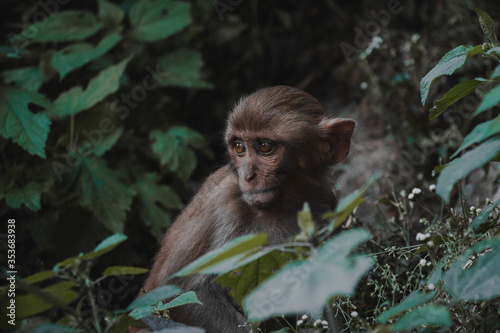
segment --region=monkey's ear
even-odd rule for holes
[[[327,151],[325,152],[331,164],[335,164],[344,160],[348,155],[350,147],[350,140],[356,123],[353,120],[344,118],[325,118],[320,123],[321,132],[324,134],[323,138],[327,141],[328,145]]]

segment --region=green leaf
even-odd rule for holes
[[[491,79],[495,79],[500,78],[500,65],[497,65],[491,75]]]
[[[115,46],[123,37],[118,33],[114,33],[107,36],[96,46],[86,42],[72,44],[55,53],[52,58],[51,62],[53,67],[60,73],[60,81],[70,72],[81,67],[89,62],[102,56]]]
[[[467,152],[462,156],[452,161],[448,165],[440,174],[437,181],[436,193],[441,196],[445,202],[449,203],[449,197],[452,189],[455,183],[466,176],[475,169],[481,167],[494,157],[500,149],[500,140],[498,139],[492,139]]]
[[[65,304],[69,304],[78,297],[78,293],[72,290],[67,290],[55,291],[51,292],[44,290],[42,294],[38,295],[37,296],[33,294],[18,296],[16,298],[16,317],[21,319],[29,317],[40,313],[48,310],[56,306],[52,300],[52,298],[56,298],[58,302]],[[42,296],[47,293],[50,298]]]
[[[53,111],[48,113],[50,116],[61,117],[75,114],[93,106],[102,100],[108,95],[117,91],[120,85],[120,79],[128,62],[130,61],[131,57],[128,57],[119,63],[103,70],[94,78],[89,83],[85,92],[80,85],[61,93],[54,103],[55,107]]]
[[[135,275],[147,273],[150,270],[143,268],[134,267],[126,266],[113,266],[106,268],[106,269],[103,274],[105,276],[129,275]]]
[[[486,131],[484,135],[484,139],[485,139],[491,136],[500,132],[500,116],[497,116],[492,122]]]
[[[482,101],[475,112],[474,115],[475,116],[481,113],[486,110],[491,108],[499,104],[500,102],[500,85],[498,85],[490,91],[487,95],[485,95]]]
[[[489,239],[485,239],[476,245],[456,260],[445,273],[443,280],[445,289],[458,301],[462,300],[473,301],[489,300],[500,296],[500,264],[500,237]]]
[[[451,158],[454,158],[462,151],[474,144],[480,143],[481,141],[485,139],[485,133],[486,135],[488,129],[491,125],[493,123],[493,119],[492,121],[485,122],[478,125],[465,137],[461,145],[453,155],[451,155]]]
[[[177,297],[171,301],[163,305],[160,305],[157,310],[160,311],[187,304],[202,304],[202,303],[197,297],[195,292],[194,291],[190,291],[182,294]]]
[[[167,0],[162,1],[144,0],[139,0],[134,3],[130,10],[130,19],[133,29],[130,35],[134,38],[143,41],[151,42],[166,38],[180,31],[186,27],[191,23],[190,8],[190,4],[186,2]]]
[[[172,297],[182,292],[181,289],[176,286],[172,285],[165,285],[148,292],[142,296],[136,299],[127,307],[126,311],[130,311],[138,308],[148,306]]]
[[[276,250],[269,250],[265,249],[238,262],[238,266],[244,262],[248,262],[247,264],[236,269],[217,278],[216,281],[218,283],[224,288],[228,287],[233,300],[241,306],[244,298],[246,296],[259,285],[288,263],[287,260],[291,254]]]
[[[29,27],[17,37],[41,42],[50,41],[72,41],[85,39],[93,35],[101,28],[101,24],[97,20],[95,16],[92,12],[83,10],[67,10],[52,15],[45,20],[34,24]]]
[[[420,305],[433,299],[437,292],[435,291],[428,294],[424,294],[417,290],[415,290],[396,306],[384,312],[378,316],[377,320],[382,324],[386,324],[387,320],[392,317],[398,314]]]
[[[267,234],[249,234],[237,238],[229,242],[223,246],[217,249],[207,253],[189,264],[174,274],[173,277],[177,277],[191,275],[196,273],[209,274],[221,274],[226,273],[235,268],[232,264],[251,254],[257,252],[268,240]],[[228,262],[232,263],[230,265],[225,265],[223,270],[219,269],[221,264],[225,264]]]
[[[298,224],[300,228],[302,233],[306,236],[306,240],[307,240],[311,239],[314,234],[316,227],[315,223],[314,223],[311,211],[309,204],[305,201],[302,211],[298,212]]]
[[[41,207],[40,199],[42,192],[42,185],[34,182],[29,182],[25,187],[21,189],[17,188],[11,190],[6,193],[5,198],[7,205],[18,210],[22,205],[23,204],[32,211],[38,211]]]
[[[46,158],[46,155],[44,150],[50,128],[51,123],[47,116],[43,113],[33,114],[28,108],[28,104],[33,103],[44,107],[49,110],[52,108],[52,104],[43,95],[15,88],[7,87],[0,87],[0,135],[7,139],[11,139],[31,154]]]
[[[489,40],[493,43],[497,43],[498,41],[497,37],[495,33],[495,23],[493,19],[486,13],[480,9],[478,8],[470,8],[475,11],[479,19],[480,25],[483,31]]]
[[[434,177],[442,172],[449,164],[448,162],[448,164],[440,165],[435,167],[432,172],[432,176]]]
[[[54,273],[51,269],[50,271],[45,271],[37,273],[25,278],[24,281],[25,282],[29,284],[33,284],[39,282],[44,281],[53,277],[54,277]]]
[[[27,91],[37,92],[43,83],[44,81],[44,76],[42,70],[38,67],[24,67],[15,69],[3,71],[1,75],[5,82],[6,83],[14,83],[21,88]]]
[[[447,309],[445,306],[438,306],[429,304],[412,311],[408,313],[399,320],[392,328],[392,332],[407,331],[413,328],[423,325],[430,326],[428,325],[440,326],[448,328],[453,324]]]
[[[479,214],[475,217],[470,226],[470,229],[474,231],[477,234],[485,233],[489,230],[491,226],[488,220],[488,218],[492,211],[499,205],[500,205],[500,199],[493,204],[486,208]],[[499,221],[492,221],[493,225],[497,223]]]
[[[153,235],[160,237],[163,232],[163,228],[169,225],[171,221],[171,215],[164,208],[175,210],[180,210],[182,207],[181,201],[178,195],[171,187],[164,185],[159,185],[159,176],[153,173],[148,173],[139,179],[135,185],[138,194],[139,204],[139,214],[143,222],[151,228]]]
[[[184,49],[182,50],[178,50],[171,54],[165,56],[160,59],[160,65],[163,70],[164,71],[155,75],[155,79],[163,86],[176,86],[190,88],[213,88],[213,86],[201,79],[201,69],[203,66],[203,61],[200,52]]]
[[[161,165],[166,165],[171,172],[176,172],[183,181],[187,181],[196,167],[197,162],[195,153],[188,147],[199,148],[203,144],[203,138],[199,133],[187,128],[178,126],[174,126],[166,133],[157,130],[150,132],[149,138],[155,142],[152,145],[152,150],[160,159]]]
[[[474,47],[461,45],[445,54],[438,64],[422,78],[420,85],[422,105],[425,105],[431,85],[435,79],[443,75],[451,75],[464,64],[466,60],[475,55],[482,53],[482,45],[478,45]]]
[[[373,262],[369,257],[359,255],[348,258],[349,252],[370,237],[369,233],[361,229],[354,229],[342,233],[331,239],[318,249],[316,255],[305,260],[289,264],[274,276],[267,280],[245,298],[243,305],[250,321],[265,319],[277,314],[288,314],[306,312],[312,309],[321,309],[331,296],[338,295],[352,295],[358,282],[371,266]]]
[[[123,232],[126,213],[130,208],[135,191],[119,180],[119,173],[110,169],[99,160],[91,157],[82,159],[80,178],[81,193],[80,206],[89,208],[97,216],[110,231],[115,232]]]
[[[110,134],[106,136],[100,144],[96,145],[93,147],[93,151],[96,156],[101,156],[103,155],[114,146],[123,133],[123,127],[119,127]]]
[[[121,8],[117,5],[111,2],[104,0],[98,0],[99,8],[99,19],[105,26],[109,27],[113,27],[118,25],[124,18],[125,14]]]
[[[60,333],[73,332],[77,332],[74,328],[57,324],[51,323],[44,323],[42,324],[37,326],[33,329],[33,333],[51,333],[55,332]]]
[[[475,79],[465,81],[458,84],[449,90],[440,100],[434,101],[434,106],[430,110],[429,120],[435,119],[445,111],[448,107],[467,95],[475,91],[477,87],[486,81]]]

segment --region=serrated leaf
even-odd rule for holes
[[[44,76],[42,70],[38,67],[24,67],[10,70],[6,70],[1,73],[2,78],[4,79],[5,83],[14,83],[21,88],[27,91],[36,92],[38,91],[44,81]]]
[[[484,233],[488,230],[490,226],[487,225],[488,219],[489,216],[494,209],[499,205],[500,205],[500,199],[493,204],[486,208],[479,214],[475,217],[470,226],[470,229],[474,231],[477,234]],[[493,221],[493,224],[495,224],[499,221]]]
[[[41,207],[40,199],[42,192],[42,185],[38,183],[34,182],[29,182],[24,188],[20,189],[18,188],[12,189],[6,193],[5,198],[7,204],[12,208],[19,209],[21,206],[23,204],[32,211],[38,211]]]
[[[474,144],[480,143],[481,141],[485,139],[485,133],[486,135],[488,129],[493,122],[493,120],[478,124],[464,139],[461,145],[454,154],[449,157],[451,158],[455,158],[460,152],[473,145]]]
[[[258,251],[266,243],[268,238],[267,234],[249,234],[237,238],[217,249],[207,253],[189,264],[174,274],[173,277],[177,277],[190,275],[198,273],[207,274],[221,274],[226,273],[234,269],[233,263],[240,261],[243,258]],[[223,265],[224,269],[220,269],[221,265]],[[226,265],[229,261],[230,265]]]
[[[348,258],[349,253],[357,246],[369,238],[370,234],[361,229],[354,229],[342,233],[334,237],[320,247],[315,256],[303,261],[292,263],[286,266],[278,273],[263,283],[244,299],[243,305],[250,321],[265,319],[277,314],[288,314],[304,312],[323,307],[329,298],[335,295],[352,295],[359,280],[368,270],[372,266],[373,262],[369,257],[360,255]]]
[[[468,80],[460,83],[456,85],[447,92],[440,100],[434,101],[434,106],[430,110],[429,120],[435,119],[445,111],[448,107],[456,102],[462,98],[475,91],[475,90],[479,85],[484,84],[485,81],[476,79],[472,80]]]
[[[478,301],[485,300],[489,300],[500,296],[500,264],[500,238],[496,237],[491,239],[485,239],[457,259],[444,274],[443,283],[443,287],[457,300]]]
[[[111,2],[104,0],[98,0],[99,8],[99,18],[102,23],[106,26],[111,27],[118,25],[124,18],[125,14],[121,8],[117,5]]]
[[[472,8],[476,13],[479,19],[480,25],[483,31],[489,40],[493,43],[497,43],[498,41],[497,37],[495,33],[495,23],[493,19],[485,12],[478,8]]]
[[[418,291],[414,291],[396,306],[384,312],[377,317],[377,321],[385,325],[388,319],[398,314],[420,305],[433,299],[437,292],[435,291],[428,294],[424,294],[417,290]]]
[[[162,86],[175,86],[191,88],[212,88],[213,86],[201,79],[201,69],[203,65],[202,55],[198,52],[184,49],[185,50],[178,50],[171,54],[165,56],[160,59],[160,65],[163,71],[155,76],[155,78]]]
[[[150,132],[150,139],[154,141],[152,145],[153,152],[160,158],[160,162],[162,165],[166,165],[171,172],[176,172],[182,180],[187,181],[197,164],[196,156],[190,147],[196,148],[200,147],[200,134],[192,130],[178,126],[174,126],[166,133],[157,130]],[[189,132],[189,136],[185,134]]]
[[[139,40],[148,42],[160,40],[168,37],[180,31],[186,27],[191,23],[190,8],[190,4],[186,2],[167,0],[161,1],[145,0],[141,0],[135,2],[131,8],[129,18],[134,30],[129,34],[134,38]]]
[[[103,274],[105,276],[129,275],[137,275],[146,273],[150,270],[143,268],[134,267],[126,266],[113,266],[106,268],[106,269]]]
[[[448,328],[453,324],[447,309],[445,306],[438,306],[429,304],[414,310],[408,313],[400,319],[398,321],[392,328],[392,332],[408,331],[413,328],[423,325],[430,326],[428,325],[440,326]]]
[[[97,20],[96,16],[92,12],[83,10],[66,10],[50,16],[45,20],[34,24],[30,26],[17,37],[35,41],[43,42],[50,41],[72,41],[85,39],[93,35],[101,28],[101,24]]]
[[[33,103],[50,110],[53,106],[48,99],[38,93],[30,92],[16,88],[6,87],[0,87],[0,135],[7,139],[11,139],[31,154],[46,158],[46,155],[44,150],[50,128],[51,123],[47,116],[43,113],[33,114],[28,108],[28,104]]]
[[[60,81],[70,72],[81,67],[89,62],[98,58],[105,54],[119,42],[123,37],[118,33],[114,33],[103,38],[99,44],[95,46],[89,43],[84,43],[86,42],[72,44],[62,49],[54,54],[51,61],[52,66],[60,73]]]
[[[145,224],[151,227],[153,235],[160,237],[163,232],[163,228],[169,225],[171,221],[171,214],[163,208],[175,210],[180,210],[182,207],[181,201],[178,195],[171,187],[164,185],[158,185],[159,177],[153,173],[149,173],[141,177],[135,185],[138,194],[139,202],[139,213],[142,220]]]
[[[81,193],[80,206],[89,208],[97,216],[110,231],[115,232],[123,232],[126,213],[130,208],[135,191],[121,181],[117,172],[110,169],[99,160],[91,157],[83,158],[81,165],[80,178]]]
[[[486,110],[498,105],[500,102],[500,85],[497,85],[496,87],[492,89],[489,93],[486,94],[475,112],[474,115],[475,116],[481,113]]]
[[[452,161],[448,165],[440,174],[437,181],[436,193],[441,196],[445,202],[449,203],[449,197],[452,189],[456,182],[465,177],[475,169],[481,167],[494,157],[500,151],[500,140],[498,139],[492,139],[467,152],[462,156]]]
[[[421,83],[420,81],[421,98],[422,105],[425,105],[431,84],[433,83],[435,79],[443,75],[451,75],[464,64],[466,60],[475,55],[482,53],[482,45],[478,45],[474,47],[462,45],[445,54],[438,64],[422,78]]]
[[[93,151],[96,156],[101,156],[103,155],[114,146],[123,133],[123,127],[119,127],[110,134],[106,136],[100,144],[96,145],[93,147]]]
[[[263,255],[259,251],[257,258],[252,258],[248,257],[244,259],[250,262],[245,265],[238,268],[217,278],[216,280],[223,288],[227,287],[230,288],[230,294],[235,302],[237,302],[241,307],[244,297],[246,296],[259,285],[264,281],[271,276],[286,264],[290,254],[275,250],[267,251],[267,249]]]
[[[136,299],[127,307],[126,311],[130,311],[139,308],[151,305],[164,300],[172,297],[182,292],[180,288],[176,286],[172,285],[164,285],[147,292],[147,293],[140,297]]]
[[[195,292],[193,291],[189,291],[180,295],[171,301],[163,305],[160,305],[157,310],[160,311],[166,310],[171,308],[176,307],[187,304],[202,304],[202,303],[197,297]]]
[[[120,85],[120,78],[123,73],[126,66],[132,57],[130,57],[123,60],[119,63],[103,70],[94,78],[89,83],[85,92],[80,85],[61,93],[54,103],[54,110],[48,113],[50,116],[61,117],[75,114],[93,106],[102,100],[108,95],[117,91]]]

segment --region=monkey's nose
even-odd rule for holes
[[[255,171],[251,170],[253,171],[247,171],[245,174],[245,181],[250,182],[254,179],[255,179],[256,174]]]

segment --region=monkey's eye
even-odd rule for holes
[[[260,142],[259,147],[259,151],[262,153],[266,154],[272,152],[274,148],[274,144],[272,142],[266,141],[262,141],[264,142]]]
[[[240,156],[244,154],[245,152],[245,148],[242,142],[237,141],[233,143],[233,148],[236,154]]]

